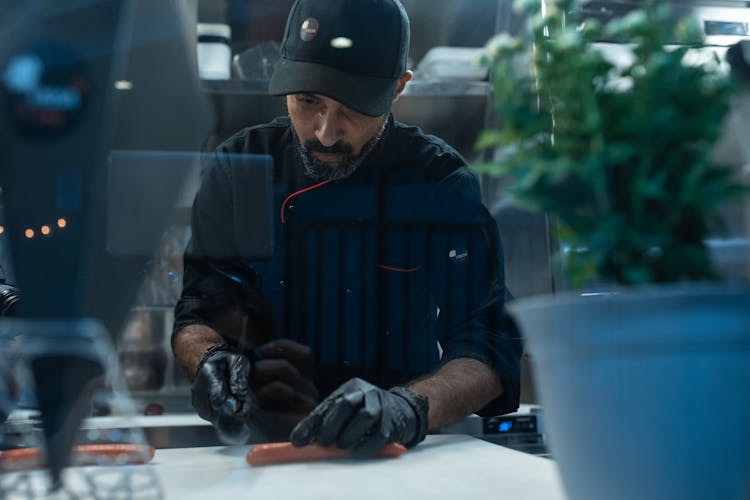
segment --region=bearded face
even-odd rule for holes
[[[287,96],[287,107],[298,150],[304,165],[306,175],[317,181],[345,179],[354,173],[381,138],[387,122],[388,114],[375,117],[367,116],[356,112],[333,99],[315,94],[302,93]]]
[[[306,175],[312,179],[318,181],[330,180],[335,181],[345,179],[354,173],[381,138],[382,134],[382,129],[378,134],[370,138],[358,154],[354,153],[353,147],[349,144],[340,142],[329,147],[325,146],[316,139],[310,139],[303,144],[295,132],[297,147],[304,165]],[[322,155],[337,157],[335,161],[325,161],[321,160]],[[314,154],[318,152],[321,156]]]

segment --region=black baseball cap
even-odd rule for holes
[[[308,92],[327,96],[365,115],[378,116],[387,113],[394,98],[399,77],[406,72],[410,37],[409,19],[399,0],[297,0],[292,7],[287,23],[281,49],[281,58],[277,64],[269,86],[270,94],[278,95]]]

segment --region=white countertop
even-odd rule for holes
[[[555,463],[550,460],[519,452],[465,435],[429,435],[423,443],[396,459],[352,460],[251,467],[246,464],[245,457],[251,446],[159,449],[149,465],[72,467],[65,470],[65,491],[44,495],[49,481],[46,472],[0,473],[0,499],[27,499],[32,489],[37,491],[37,498],[56,500],[75,498],[126,498],[130,500],[192,499],[211,500],[242,498],[262,500],[310,499],[333,500],[341,499],[352,500],[464,500],[561,500],[565,498]]]
[[[167,499],[217,499],[222,498],[289,499],[351,499],[362,500],[471,499],[553,500],[565,498],[554,462],[489,443],[468,436],[452,435],[429,435],[425,441],[399,458],[367,461],[346,460],[342,461],[250,467],[244,461],[249,446],[166,449],[158,449],[152,464],[161,480]]]

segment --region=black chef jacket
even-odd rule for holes
[[[216,311],[239,303],[268,333],[268,338],[290,338],[310,346],[315,355],[315,383],[324,396],[354,375],[386,388],[432,372],[451,359],[470,357],[490,365],[502,381],[505,393],[480,413],[498,414],[516,410],[519,398],[521,340],[504,310],[506,295],[501,245],[496,224],[481,201],[480,185],[462,157],[442,140],[389,118],[382,138],[354,174],[343,180],[321,184],[306,177],[288,118],[278,118],[271,123],[242,130],[218,147],[203,175],[193,206],[192,239],[186,252],[183,293],[175,309],[175,332],[191,323],[211,324],[206,318]],[[253,261],[242,256],[237,236],[253,236],[254,227],[243,227],[238,213],[244,185],[242,169],[233,168],[231,157],[239,153],[266,154],[272,156],[274,168],[275,253],[271,261]]]

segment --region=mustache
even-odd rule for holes
[[[303,145],[304,150],[310,153],[317,152],[327,154],[341,154],[351,156],[353,153],[353,147],[350,145],[339,141],[331,146],[325,146],[316,139],[310,139],[312,140],[305,141]]]

